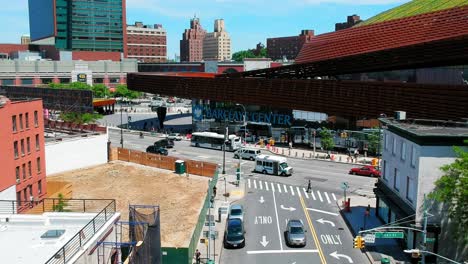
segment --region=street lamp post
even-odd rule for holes
[[[123,148],[123,127],[121,126],[123,126],[122,122],[123,124],[123,112],[122,114],[123,110],[121,105],[120,110],[120,131],[121,136],[120,140],[121,148]]]
[[[244,133],[244,141],[246,140],[246,136],[245,138],[246,132],[246,124],[247,126],[246,119],[246,109],[244,105],[239,103],[236,103],[237,106],[241,106],[243,109],[244,113],[243,117]],[[239,175],[237,183],[239,184],[240,179],[241,175],[241,164],[243,144],[241,140],[241,147],[239,153],[239,166],[238,164],[239,170]],[[241,134],[241,138],[242,140],[242,136]]]

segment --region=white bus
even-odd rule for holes
[[[191,140],[191,146],[207,148],[217,149],[221,150],[224,143],[224,134],[219,134],[212,132],[193,132]],[[226,144],[226,151],[235,151],[241,147],[241,138],[235,135],[229,135],[227,140],[229,144]]]
[[[287,159],[283,157],[266,155],[257,155],[256,160],[255,172],[259,172],[264,174],[281,175],[283,176],[288,175],[292,175],[293,171],[292,167],[288,166],[287,161]]]

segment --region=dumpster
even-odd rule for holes
[[[175,163],[175,172],[178,174],[182,174],[186,172],[185,163],[183,160],[176,160]]]
[[[390,264],[391,263],[389,258],[382,258],[381,260],[381,264]]]

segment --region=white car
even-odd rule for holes
[[[167,137],[167,139],[171,140],[180,141],[182,140],[182,135],[181,137],[179,133],[170,133]]]

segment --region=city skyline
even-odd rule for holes
[[[377,2],[368,0],[358,0],[354,1],[342,0],[310,0],[268,1],[260,0],[252,1],[236,0],[207,0],[195,2],[186,0],[182,0],[174,2],[151,0],[127,0],[127,24],[132,24],[136,21],[140,21],[146,24],[162,24],[167,31],[167,56],[172,60],[175,54],[180,55],[179,43],[185,28],[189,28],[190,19],[195,15],[200,18],[201,26],[206,29],[211,29],[215,19],[220,18],[224,19],[232,40],[232,53],[246,49],[254,48],[258,42],[266,43],[266,38],[299,35],[301,29],[313,29],[316,35],[334,31],[335,23],[345,21],[348,15],[357,14],[364,20],[384,11],[409,1],[410,0],[386,0]],[[0,39],[0,43],[20,43],[21,35],[29,35],[28,0],[21,0],[4,7],[0,21],[2,26]]]

